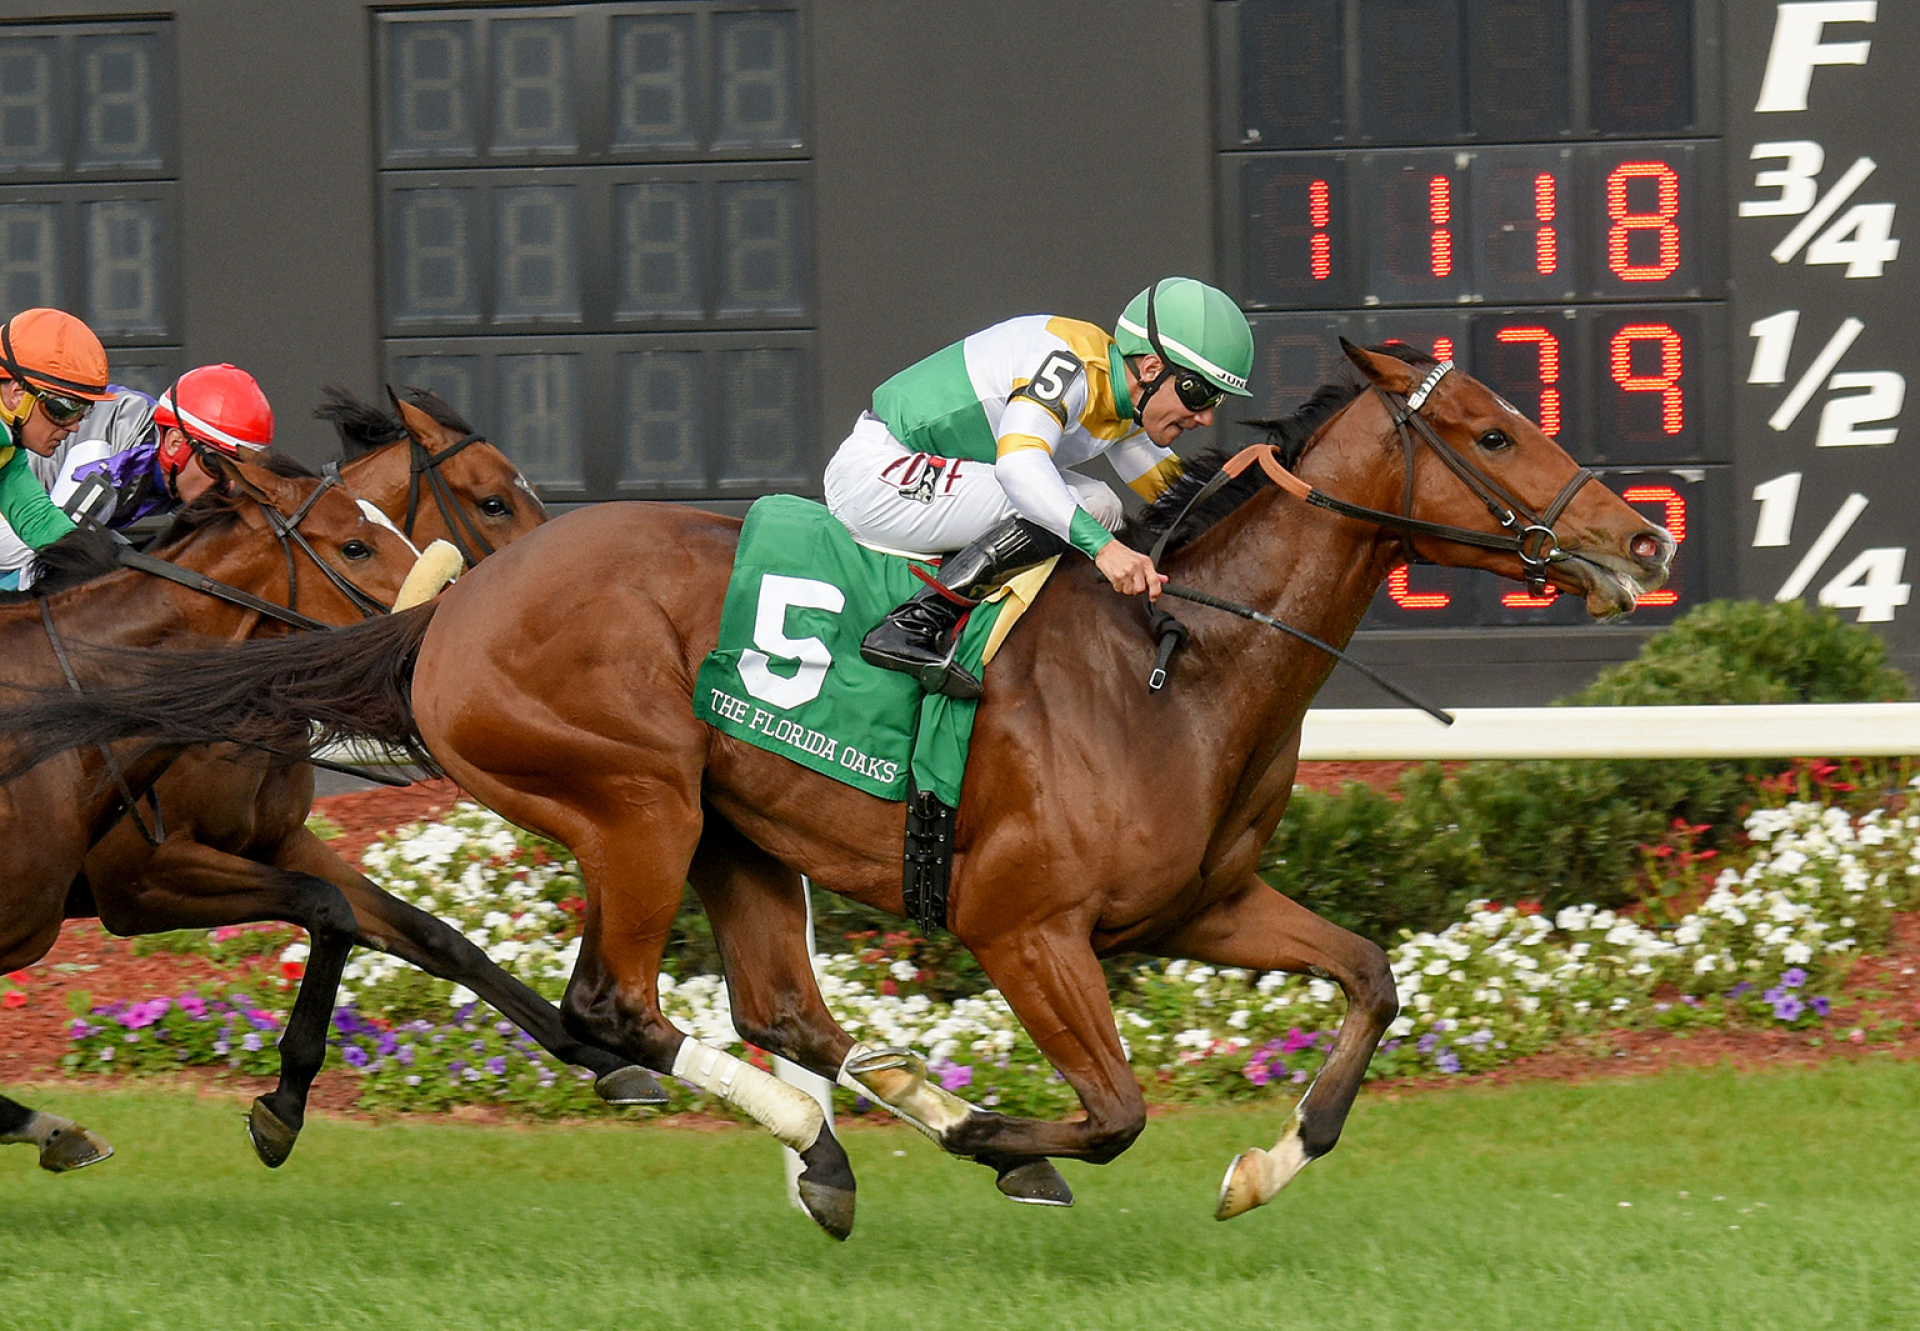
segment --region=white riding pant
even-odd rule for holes
[[[861,544],[889,553],[922,556],[950,553],[969,544],[999,522],[1019,514],[1008,499],[991,464],[914,452],[892,436],[884,422],[865,412],[825,469],[824,495],[827,506]],[[1063,470],[1060,476],[1079,505],[1110,531],[1117,530],[1124,517],[1123,504],[1110,486],[1099,480]]]

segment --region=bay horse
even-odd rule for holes
[[[1332,664],[1320,650],[1240,619],[1208,615],[1181,651],[1169,688],[1144,686],[1151,653],[1140,602],[1115,596],[1085,560],[1059,567],[989,668],[957,818],[948,922],[1084,1106],[1082,1117],[1058,1122],[988,1113],[931,1084],[917,1054],[861,1047],[831,1021],[810,971],[800,877],[899,915],[904,806],[862,793],[710,729],[692,714],[695,671],[715,643],[740,523],[673,505],[611,505],[572,512],[488,561],[428,606],[331,635],[311,653],[245,643],[172,689],[154,668],[127,666],[128,683],[78,702],[47,699],[0,723],[31,728],[37,752],[138,735],[173,743],[305,734],[307,725],[413,746],[504,817],[568,845],[586,886],[585,939],[562,1006],[571,1031],[727,1098],[801,1155],[800,1196],[815,1221],[838,1238],[852,1228],[854,1177],[818,1106],[801,1092],[675,1029],[660,1013],[656,975],[685,880],[698,890],[723,956],[736,1027],[746,1040],[886,1104],[953,1153],[988,1164],[1017,1200],[1070,1201],[1047,1156],[1108,1162],[1143,1131],[1146,1106],[1112,1018],[1100,957],[1129,950],[1257,971],[1306,972],[1336,980],[1350,1003],[1326,1062],[1270,1150],[1246,1150],[1230,1165],[1215,1212],[1223,1220],[1269,1201],[1306,1163],[1332,1149],[1398,999],[1385,952],[1290,901],[1254,874],[1291,793],[1303,714]],[[1122,537],[1145,550],[1194,504],[1161,561],[1174,580],[1244,603],[1337,646],[1347,643],[1387,573],[1411,557],[1480,568],[1580,595],[1594,616],[1622,614],[1665,577],[1675,545],[1486,386],[1405,346],[1366,350],[1343,343],[1361,381],[1327,388],[1273,430],[1261,463],[1216,489],[1222,458],[1202,459]]]
[[[377,888],[305,827],[313,799],[313,768],[293,757],[225,746],[187,750],[151,786],[166,835],[157,846],[137,812],[124,816],[90,848],[67,904],[67,918],[96,913],[120,936],[247,922],[278,895],[288,874],[306,875],[338,888],[354,916],[353,942],[389,953],[437,975],[464,984],[512,1018],[558,1057],[596,1072],[599,1093],[614,1103],[657,1103],[666,1097],[651,1078],[625,1060],[567,1037],[554,1007],[504,972],[457,930]],[[420,546],[447,539],[469,565],[547,520],[544,506],[517,468],[431,393],[415,392],[390,415],[334,387],[315,415],[337,425],[346,455],[337,473],[356,496],[371,501]],[[260,1158],[271,1167],[285,1162],[301,1129],[312,1072],[298,1061],[271,1095],[258,1100],[248,1116],[249,1135]],[[334,994],[324,957],[301,986],[307,1012],[330,1013]],[[77,1167],[71,1155],[43,1153],[42,1163],[57,1169]]]

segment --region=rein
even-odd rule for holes
[[[1388,411],[1406,460],[1405,513],[1395,513],[1355,504],[1322,492],[1287,469],[1272,443],[1255,444],[1234,455],[1194,494],[1156,541],[1150,556],[1157,568],[1171,537],[1195,506],[1257,463],[1272,482],[1291,495],[1324,510],[1400,532],[1513,553],[1521,560],[1530,592],[1537,596],[1545,589],[1547,568],[1572,556],[1559,545],[1553,525],[1595,473],[1581,466],[1544,510],[1539,513],[1447,446],[1419,410],[1454,365],[1443,359],[1404,400],[1377,385],[1371,386]],[[1503,530],[1495,534],[1411,517],[1416,434],[1484,505]],[[1162,592],[1219,609],[1288,633],[1315,646],[1361,672],[1395,696],[1451,725],[1452,716],[1418,699],[1343,652],[1252,608],[1169,583]],[[1150,628],[1157,638],[1156,660],[1147,684],[1154,692],[1164,685],[1170,659],[1188,633],[1178,620],[1148,600]]]
[[[158,798],[154,793],[153,782],[149,782],[143,792],[150,802],[154,825],[150,828],[140,815],[138,801],[110,748],[105,742],[97,746],[125,810],[149,845],[159,847],[167,836]],[[69,687],[75,694],[84,696],[84,692],[55,624],[48,597],[38,598],[43,623],[57,661]],[[108,821],[88,845],[90,850],[112,825]]]
[[[469,569],[474,567],[482,557],[494,553],[495,549],[466,510],[459,505],[450,484],[438,470],[445,462],[470,444],[485,441],[478,435],[470,433],[435,455],[417,439],[410,438],[411,462],[407,509],[402,529],[410,540],[413,535],[423,481],[430,489],[453,542]],[[480,550],[478,555],[462,536],[462,528]]]

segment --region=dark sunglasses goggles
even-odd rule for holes
[[[91,400],[63,395],[34,387],[30,391],[40,404],[48,418],[57,426],[70,426],[78,423],[94,405]]]

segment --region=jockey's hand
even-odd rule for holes
[[[1104,546],[1095,558],[1095,565],[1117,592],[1126,595],[1148,594],[1151,599],[1157,600],[1162,587],[1169,579],[1156,569],[1150,557],[1116,540]]]

